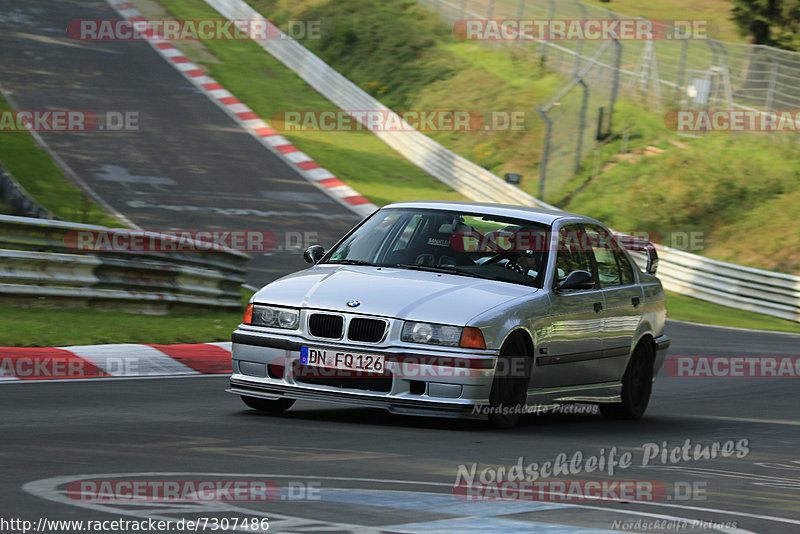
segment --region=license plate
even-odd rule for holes
[[[385,366],[385,357],[381,355],[366,354],[328,349],[321,349],[306,347],[301,347],[300,364],[305,365],[332,368],[337,369],[363,371],[379,373],[384,372]]]

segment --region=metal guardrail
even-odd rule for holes
[[[666,289],[707,301],[800,322],[800,277],[721,262],[666,247],[659,247],[659,276]],[[372,132],[418,166],[469,198],[475,200],[557,209],[505,182],[490,172],[443,147],[427,136],[408,126],[409,131]],[[259,45],[296,73],[320,93],[342,109],[364,111],[371,110],[392,111],[333,69],[321,59],[283,32],[280,39],[256,40]],[[242,0],[204,0],[228,19],[266,19]]]
[[[792,275],[748,267],[706,258],[675,249],[660,247],[658,251],[660,263],[657,274],[665,289],[681,294],[726,306],[760,313],[793,321],[800,322],[800,277]],[[644,265],[644,260],[636,255],[636,259],[640,266]]]
[[[13,216],[0,216],[0,299],[28,301],[32,298],[66,299],[96,303],[107,302],[120,302],[128,309],[149,313],[163,313],[174,307],[193,307],[239,309],[241,296],[239,289],[243,282],[248,254],[196,241],[196,251],[159,251],[169,247],[160,245],[172,240],[167,236],[145,232],[156,244],[157,251],[139,252],[105,251],[81,252],[70,237],[79,232],[106,232],[108,227]],[[181,238],[185,248],[188,242]]]

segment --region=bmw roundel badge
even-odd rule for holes
[[[346,303],[347,305],[348,306],[352,308],[356,307],[360,305],[360,302],[357,300],[351,300]]]

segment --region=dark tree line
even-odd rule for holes
[[[732,12],[732,18],[739,28],[742,35],[750,37],[753,44],[761,44],[796,50],[800,44],[800,0],[730,0],[734,5]]]

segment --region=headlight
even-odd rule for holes
[[[459,346],[463,327],[417,322],[405,322],[403,328],[401,336],[402,341],[406,342],[431,344],[449,346]]]
[[[292,330],[297,329],[299,322],[299,311],[294,309],[272,307],[255,304],[252,309],[252,318],[250,324],[257,326],[261,326],[288,329]]]
[[[299,313],[294,310],[280,310],[278,314],[278,320],[277,320],[279,328],[292,329],[296,329],[298,324],[299,318]]]

